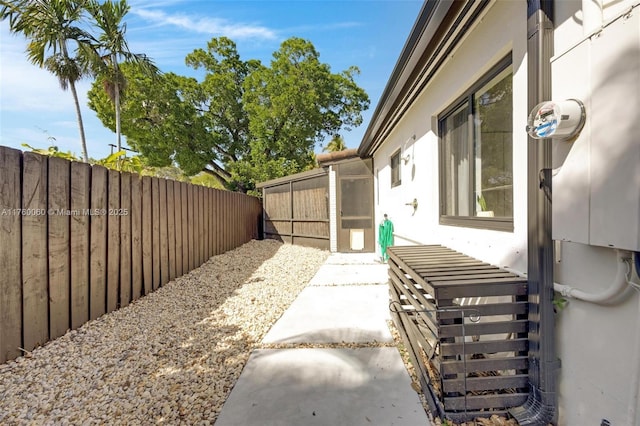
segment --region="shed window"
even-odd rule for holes
[[[401,184],[400,171],[400,149],[391,156],[390,162],[391,168],[391,187],[397,186]]]
[[[445,224],[513,231],[513,128],[512,76],[511,61],[510,57],[504,59],[439,118],[440,136],[440,179],[441,193],[440,222]]]

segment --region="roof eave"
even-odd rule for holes
[[[402,101],[401,95],[405,88],[413,83],[415,76],[414,70],[422,59],[423,54],[447,16],[449,11],[454,5],[459,6],[463,2],[451,0],[427,0],[424,4],[389,79],[366,131],[357,152],[360,157],[365,158],[373,155],[381,143],[379,139],[379,133],[389,114],[393,112],[398,103]]]

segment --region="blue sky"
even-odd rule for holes
[[[129,46],[132,52],[148,54],[163,72],[173,72],[181,75],[201,77],[198,72],[184,65],[184,56],[198,48],[204,48],[212,37],[226,36],[235,41],[242,59],[258,59],[267,64],[284,39],[295,36],[310,40],[319,52],[321,61],[329,64],[333,72],[340,72],[355,64],[362,71],[355,81],[370,95],[371,107],[363,114],[364,122],[359,128],[343,133],[347,146],[355,149],[358,145],[422,5],[422,1],[406,0],[293,1],[139,0],[128,0],[132,8],[126,18]],[[21,142],[43,149],[53,144],[62,150],[81,154],[76,118],[71,94],[61,90],[56,79],[47,72],[29,63],[25,58],[26,42],[23,37],[11,34],[5,21],[0,26],[0,145],[21,148]],[[115,143],[115,134],[103,126],[86,104],[91,81],[83,80],[78,87],[90,158],[102,158],[110,153],[109,144]]]

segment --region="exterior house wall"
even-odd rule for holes
[[[394,224],[396,245],[422,244],[441,244],[496,265],[525,274],[527,267],[527,137],[525,130],[527,115],[527,2],[497,1],[488,8],[389,135],[374,153],[376,222],[386,213]],[[512,52],[513,88],[513,142],[514,230],[508,232],[439,225],[439,199],[438,116],[508,52]],[[605,418],[611,425],[640,425],[637,395],[639,321],[638,292],[627,290],[614,305],[599,305],[574,299],[556,316],[557,354],[561,362],[559,386],[559,425],[604,424]],[[618,267],[615,249],[590,244],[587,236],[585,241],[565,239],[556,243],[555,282],[593,293],[605,291],[613,281]],[[567,51],[600,26],[633,6],[633,14],[640,15],[637,0],[602,0],[603,12],[588,10],[599,2],[590,0],[562,0],[554,2],[555,14],[554,50],[556,54]],[[585,64],[553,59],[553,100],[588,97],[591,89]],[[566,192],[579,204],[586,205],[586,214],[574,206],[561,213],[554,204],[554,233],[571,235],[575,226],[589,226],[589,188],[573,188],[574,193],[558,184],[559,193]],[[390,156],[401,149],[401,184],[391,188]],[[574,145],[554,142],[554,167],[562,166]],[[589,143],[614,143],[609,140],[592,140],[590,110],[587,104],[587,122],[581,138],[589,138]],[[640,91],[636,85],[630,92],[630,101],[637,109],[640,102]],[[628,201],[635,206],[640,200],[639,193]],[[408,204],[415,198],[419,204],[416,210]],[[637,123],[633,129],[637,138],[639,131]],[[557,196],[554,178],[554,201]],[[612,40],[611,49],[617,48]]]
[[[599,235],[622,233],[622,238],[612,242],[612,246],[627,246],[629,240],[639,243],[637,235],[633,236],[640,220],[636,212],[625,220],[625,213],[634,210],[640,201],[640,148],[637,142],[640,127],[637,122],[640,106],[640,9],[636,6],[631,17],[610,22],[639,2],[604,0],[601,12],[597,2],[573,1],[555,1],[554,55],[552,59],[553,93],[554,100],[577,98],[585,103],[587,121],[579,137],[571,142],[553,141],[553,167],[560,170],[554,178],[553,232],[556,243],[555,281],[593,294],[602,293],[612,285],[617,270],[616,251],[613,247],[601,247]],[[637,351],[639,319],[638,292],[628,289],[615,304],[600,305],[570,298],[569,305],[558,314],[556,327],[558,355],[562,363],[559,386],[560,424],[572,425],[597,423],[604,419],[613,425],[640,425],[637,408],[639,355]],[[593,188],[615,181],[620,173],[622,182],[630,183],[628,196],[623,185],[599,191]],[[614,221],[614,230],[604,229],[603,225],[594,226],[594,221],[599,215]],[[609,157],[622,147],[625,154],[613,159]],[[587,37],[595,31],[601,31],[596,37]],[[628,167],[623,157],[633,162]],[[606,65],[598,67],[598,62],[606,61]],[[604,192],[607,201],[600,204]],[[603,101],[601,93],[610,98]],[[610,123],[600,126],[605,119]],[[635,140],[624,140],[627,135]]]
[[[526,2],[504,2],[494,3],[466,37],[462,44],[432,80],[374,156],[374,167],[378,170],[376,218],[379,222],[385,212],[394,223],[396,244],[442,244],[480,259],[521,272],[526,272],[527,228],[526,195],[526,149],[527,137],[525,131],[527,113],[526,24]],[[513,88],[514,165],[513,170],[514,199],[514,232],[506,232],[439,225],[438,115],[451,104],[509,52],[512,52]],[[401,185],[391,188],[390,155],[402,148],[401,156],[409,155],[409,162],[401,161]],[[415,198],[419,205],[414,215],[412,206],[405,205]]]

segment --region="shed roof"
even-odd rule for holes
[[[339,151],[322,154],[317,154],[316,159],[319,165],[322,166],[332,164],[344,160],[358,157],[358,153],[356,149],[348,149]]]
[[[267,187],[275,186],[286,183],[296,181],[312,178],[314,177],[328,174],[328,170],[321,168],[314,169],[278,178],[263,182],[257,183],[256,186],[257,189],[261,189]]]

